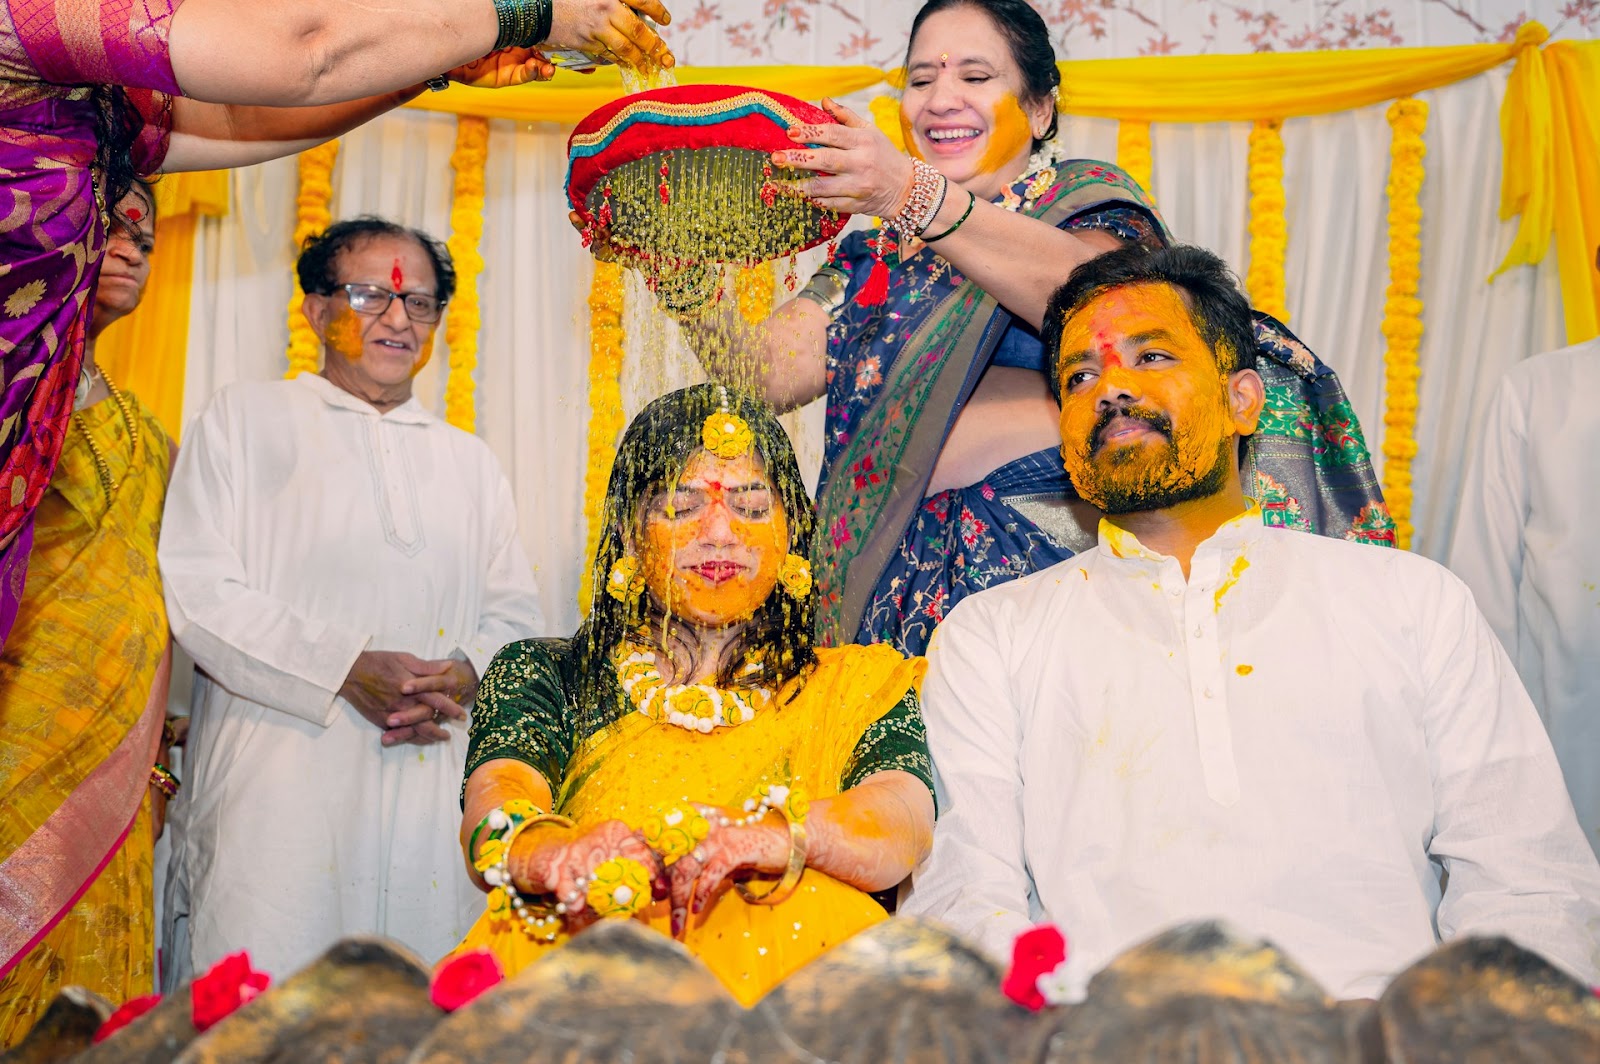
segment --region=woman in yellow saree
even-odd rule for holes
[[[170,443],[158,421],[139,400],[102,377],[93,359],[93,336],[137,306],[146,280],[154,237],[153,204],[148,187],[136,186],[118,206],[99,285],[80,392],[53,478],[38,507],[26,594],[0,658],[0,1035],[0,1048],[20,1041],[63,985],[81,984],[116,1003],[151,992],[153,979],[152,874],[153,807],[165,798],[151,783],[165,724],[169,636],[155,549],[170,466]]]
[[[464,796],[463,845],[470,871],[489,891],[487,910],[461,948],[489,947],[513,973],[598,918],[631,916],[682,940],[743,1004],[751,1004],[798,967],[886,915],[869,894],[902,881],[928,848],[933,822],[931,771],[916,693],[925,664],[886,647],[813,648],[814,596],[807,562],[814,518],[788,438],[765,403],[706,384],[670,394],[653,403],[630,425],[613,466],[605,511],[606,530],[595,559],[596,602],[573,640],[529,640],[505,648],[485,675],[474,711]]]

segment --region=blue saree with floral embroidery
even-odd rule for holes
[[[815,566],[820,587],[819,635],[826,644],[888,642],[910,656],[923,653],[935,626],[964,596],[1056,564],[1093,543],[1093,522],[1072,518],[1082,510],[1054,447],[1025,456],[992,471],[976,484],[926,495],[927,485],[956,418],[990,363],[1048,365],[1036,334],[927,247],[903,259],[888,250],[889,294],[883,303],[865,307],[855,300],[873,262],[875,232],[856,232],[842,242],[831,264],[848,275],[845,296],[828,332],[825,453],[819,489]],[[1393,546],[1393,528],[1356,418],[1335,375],[1278,321],[1257,313],[1258,369],[1267,387],[1267,406],[1246,451],[1244,474],[1270,524]],[[1056,164],[1026,175],[1000,195],[999,204],[1060,228],[1096,228],[1155,249],[1171,239],[1148,197],[1128,175],[1110,164],[1081,160]]]

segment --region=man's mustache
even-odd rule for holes
[[[1090,456],[1097,454],[1105,444],[1103,435],[1112,422],[1120,417],[1140,422],[1152,430],[1159,433],[1170,441],[1172,437],[1172,423],[1170,417],[1156,409],[1131,404],[1107,408],[1099,415],[1091,433]]]

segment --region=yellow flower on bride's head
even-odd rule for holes
[[[748,452],[754,441],[753,432],[745,421],[737,415],[725,410],[719,410],[707,417],[702,430],[702,442],[705,448],[717,457],[725,459],[735,458]]]
[[[813,582],[811,566],[807,559],[797,554],[789,553],[777,572],[779,583],[795,599],[804,599],[810,595]]]
[[[629,917],[651,902],[651,886],[649,874],[643,865],[631,858],[613,858],[598,865],[592,873],[586,892],[586,900],[590,909],[600,918]]]

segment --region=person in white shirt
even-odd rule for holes
[[[1045,320],[1045,351],[1055,352],[1066,468],[1077,491],[1104,513],[1097,547],[1033,576],[974,595],[953,610],[933,637],[924,701],[940,813],[930,858],[916,873],[906,912],[936,917],[1007,961],[1014,935],[1040,919],[1061,927],[1079,973],[1093,972],[1130,946],[1184,920],[1219,918],[1276,942],[1338,997],[1368,997],[1444,937],[1504,933],[1592,984],[1600,966],[1600,868],[1580,834],[1546,735],[1508,660],[1459,579],[1417,555],[1267,526],[1242,487],[1237,443],[1257,425],[1264,389],[1253,368],[1249,309],[1225,265],[1208,251],[1180,248],[1112,252],[1080,267],[1053,299]]]
[[[1600,338],[1528,359],[1513,368],[1501,382],[1484,423],[1481,443],[1467,474],[1448,561],[1450,568],[1466,583],[1510,657],[1547,727],[1581,826],[1591,847],[1600,854],[1600,405]]]
[[[297,263],[307,317],[325,346],[323,373],[283,381],[236,383],[221,391],[187,432],[167,500],[159,549],[173,634],[198,664],[182,809],[176,809],[166,937],[168,987],[243,948],[257,967],[281,978],[306,965],[343,934],[376,933],[394,937],[432,961],[456,945],[481,908],[481,894],[459,874],[458,795],[467,744],[466,714],[482,672],[502,645],[541,632],[535,584],[518,535],[510,486],[485,443],[429,414],[412,395],[412,378],[426,360],[455,277],[447,249],[429,236],[373,217],[339,222],[308,244]]]

